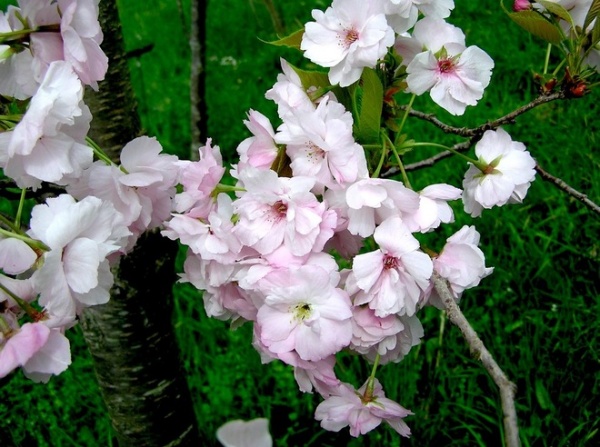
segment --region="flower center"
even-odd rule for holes
[[[399,266],[399,262],[398,258],[392,256],[386,255],[384,258],[383,263],[384,269],[387,270],[391,269],[395,269]]]
[[[303,321],[309,318],[310,318],[312,311],[311,306],[307,303],[300,303],[293,307],[293,311],[292,312],[294,316],[295,319],[299,321]]]
[[[324,159],[325,155],[325,151],[320,147],[315,144],[311,141],[306,142],[307,152],[306,152],[308,160],[314,163],[317,163]]]
[[[345,41],[347,45],[348,46],[349,46],[353,43],[359,38],[359,34],[356,30],[352,29],[346,31]]]
[[[273,223],[273,222],[277,223],[286,218],[288,207],[287,205],[280,200],[271,205],[270,209],[267,213],[267,221]]]
[[[448,73],[453,71],[455,66],[454,62],[453,60],[449,58],[445,58],[438,61],[438,69],[440,73]]]

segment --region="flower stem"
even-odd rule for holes
[[[15,294],[9,289],[7,287],[0,283],[0,289],[9,296],[16,302],[18,306],[22,308],[28,315],[31,318],[35,321],[39,321],[42,317],[43,313],[38,310],[26,301]]]
[[[544,64],[543,73],[545,75],[547,74],[548,70],[550,55],[552,47],[552,44],[549,43],[547,47]]]
[[[415,142],[417,143],[412,143],[404,147],[417,147],[422,146],[437,147],[442,148],[460,157],[468,162],[473,164],[479,168],[481,164],[479,161],[467,156],[451,147],[440,144],[435,143],[423,142]]]
[[[417,94],[413,94],[406,108],[397,132],[398,135],[400,135],[402,131],[407,118],[409,114]]]
[[[23,241],[32,248],[45,251],[50,251],[50,248],[40,241],[28,237],[24,235],[20,234],[0,228],[0,234],[8,237],[17,239]]]
[[[402,161],[400,156],[394,144],[390,140],[388,135],[383,131],[384,138],[389,144],[396,159],[397,163],[402,175],[403,181],[406,187],[410,189],[412,188]]]
[[[15,221],[14,224],[15,228],[20,228],[20,225],[23,208],[25,200],[26,193],[26,189],[24,187],[21,191],[21,194],[17,212],[15,217]]]
[[[108,165],[110,166],[115,164],[105,153],[91,138],[87,137],[86,138],[86,142],[89,147],[93,149],[94,155],[100,160],[104,162]],[[121,170],[127,174],[126,170],[125,169],[121,167]]]
[[[379,363],[380,359],[380,355],[381,354],[377,353],[373,366],[371,373],[369,377],[363,398],[366,402],[372,400],[375,380],[376,373]]]

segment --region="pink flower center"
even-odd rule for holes
[[[267,221],[271,222],[275,222],[277,223],[286,218],[288,208],[287,204],[286,204],[281,201],[276,201],[271,207],[267,217]]]
[[[440,73],[448,73],[453,71],[455,67],[454,61],[449,58],[445,58],[447,59],[442,59],[438,61],[438,69]]]
[[[347,31],[345,39],[346,44],[349,46],[357,40],[358,40],[359,36],[359,34],[356,30],[352,29]]]
[[[398,258],[392,256],[386,255],[385,256],[383,262],[384,269],[386,270],[391,269],[395,269],[399,266],[399,262]]]
[[[307,149],[307,156],[308,160],[314,163],[317,163],[321,161],[325,158],[325,151],[320,147],[315,144],[311,141],[306,143]]]
[[[348,29],[350,30],[345,30],[345,34],[338,34],[338,37],[339,45],[347,49],[356,41],[360,38],[358,31],[357,31],[353,29]]]

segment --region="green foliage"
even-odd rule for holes
[[[486,211],[480,220],[463,215],[460,202],[456,204],[457,221],[436,235],[425,235],[429,247],[439,251],[447,237],[464,225],[477,225],[488,266],[494,266],[496,271],[477,288],[465,292],[460,306],[509,378],[517,384],[517,408],[523,446],[581,446],[598,444],[600,424],[599,320],[600,222],[583,206],[540,179],[535,180],[524,203]],[[385,424],[361,440],[351,439],[346,428],[339,433],[324,432],[312,418],[319,398],[299,393],[290,368],[276,361],[265,366],[250,345],[253,330],[248,324],[232,332],[226,323],[205,317],[201,295],[188,285],[177,285],[174,321],[206,446],[215,445],[215,429],[229,419],[268,417],[277,446],[501,446],[502,418],[497,390],[477,360],[471,356],[458,330],[448,324],[437,309],[427,309],[422,316],[426,338],[401,363],[383,366],[378,376],[388,395],[416,414],[406,419],[414,436],[402,440]],[[233,161],[237,144],[249,135],[242,122],[249,107],[276,119],[275,107],[263,95],[275,82],[281,56],[306,71],[318,69],[291,50],[267,45],[257,39],[276,40],[269,15],[260,2],[221,1],[209,3],[206,46],[207,96],[209,134]],[[153,45],[151,51],[129,60],[145,129],[160,140],[170,152],[185,156],[189,148],[188,50],[189,0],[184,1],[181,14],[176,2],[164,0],[119,0],[128,51]],[[69,370],[46,385],[32,384],[19,373],[0,381],[0,446],[111,446],[112,432],[95,380],[90,359],[78,332],[71,331],[74,363]],[[472,127],[501,116],[536,97],[538,88],[532,75],[543,67],[545,50],[539,41],[507,19],[494,0],[458,3],[450,21],[465,30],[468,45],[478,45],[492,56],[496,65],[490,85],[478,106],[469,108],[463,117],[454,117],[433,104],[425,94],[415,100],[414,108],[434,114],[449,124]],[[600,198],[600,135],[598,91],[582,98],[540,106],[505,128],[515,141],[523,141],[541,166],[598,202]],[[451,157],[432,168],[407,174],[417,190],[432,182],[444,181],[459,186],[466,167],[464,161]],[[277,2],[288,33],[310,19],[310,8],[326,8],[327,1]],[[427,123],[410,118],[403,129],[411,139],[449,144],[461,141],[455,136],[445,135]],[[341,357],[337,370],[341,378],[359,387],[368,374],[368,366],[349,354]],[[426,158],[436,151],[420,146],[405,156],[407,163]]]
[[[524,11],[512,12],[508,14],[511,19],[520,26],[534,35],[551,43],[556,44],[560,43],[564,38],[559,28],[543,17],[535,11],[529,10]]]

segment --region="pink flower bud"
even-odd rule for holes
[[[531,4],[529,0],[515,0],[513,6],[513,11],[517,12],[531,9]]]

